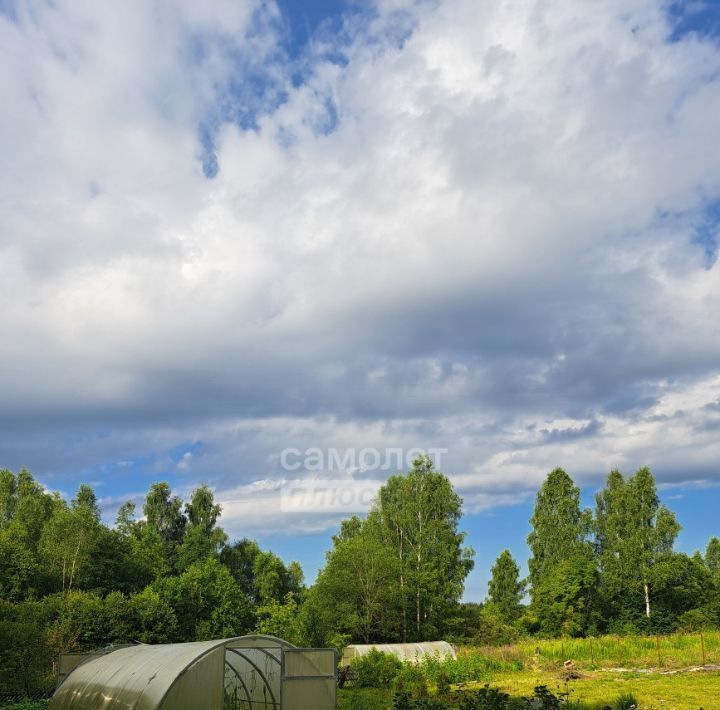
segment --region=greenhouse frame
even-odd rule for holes
[[[307,710],[334,710],[336,703],[336,678],[337,658],[335,649],[316,649],[298,648],[286,641],[272,636],[252,635],[227,639],[186,643],[150,645],[143,644],[103,649],[84,658],[62,679],[50,702],[49,710],[181,710]]]

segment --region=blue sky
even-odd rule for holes
[[[291,476],[280,464],[281,451],[446,448],[442,464],[465,500],[464,528],[478,558],[465,596],[481,600],[493,558],[506,546],[523,561],[531,501],[546,472],[560,464],[575,477],[588,501],[613,466],[628,473],[649,464],[684,527],[678,546],[690,553],[719,531],[715,513],[720,502],[720,263],[720,2],[610,0],[579,13],[573,0],[519,2],[454,0],[172,2],[87,5],[39,2],[0,2],[0,83],[7,108],[0,117],[0,328],[0,466],[30,468],[46,486],[69,496],[81,481],[95,485],[109,520],[125,498],[139,501],[151,482],[166,479],[183,495],[207,481],[226,508],[223,523],[233,536],[252,536],[313,572],[321,565],[338,513],[282,513],[278,491]]]

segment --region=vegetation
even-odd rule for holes
[[[397,703],[444,702],[447,694],[474,691],[463,703],[499,704],[502,695],[532,697],[536,686],[555,687],[565,659],[592,678],[583,678],[583,687],[591,688],[601,668],[648,669],[684,668],[720,659],[720,576],[720,539],[711,537],[704,554],[685,555],[672,549],[680,527],[672,512],[660,505],[652,473],[645,467],[628,478],[613,470],[596,498],[595,511],[580,508],[580,491],[563,469],[552,470],[538,492],[531,520],[529,578],[522,580],[519,566],[507,549],[501,552],[492,568],[486,603],[461,603],[464,582],[474,563],[460,526],[463,503],[446,476],[435,470],[428,457],[419,457],[407,474],[390,476],[366,517],[343,520],[315,584],[306,588],[299,563],[286,563],[250,539],[230,540],[219,525],[221,510],[208,486],[200,486],[184,503],[164,482],[150,486],[139,520],[132,502],[121,505],[114,526],[104,525],[94,491],[84,483],[70,502],[42,488],[28,471],[0,471],[0,698],[38,697],[50,689],[54,659],[59,653],[133,641],[151,643],[196,640],[254,632],[275,634],[301,645],[341,647],[351,641],[378,642],[448,639],[465,648],[456,660],[408,666],[376,653],[358,659],[358,703],[386,702],[394,692]],[[690,684],[712,681],[682,676]],[[494,683],[500,690],[483,690],[484,683]]]

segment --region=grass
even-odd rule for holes
[[[522,663],[523,667],[554,667],[569,659],[579,668],[589,669],[600,668],[650,668],[671,669],[686,668],[703,664],[703,644],[704,648],[704,663],[720,664],[720,631],[704,632],[701,643],[700,633],[678,634],[657,637],[645,636],[605,636],[597,638],[575,639],[526,640],[512,646],[477,649],[488,657],[504,661],[514,660]]]
[[[536,685],[545,685],[554,692],[570,692],[570,698],[589,710],[599,710],[606,707],[627,707],[620,702],[621,696],[635,696],[640,710],[720,710],[720,671],[683,671],[703,664],[703,645],[705,664],[720,665],[720,632],[705,632],[701,640],[700,634],[676,634],[662,637],[614,636],[586,639],[526,640],[512,646],[459,649],[458,660],[452,663],[453,688],[474,688],[489,683],[514,696],[530,696]],[[342,690],[338,707],[342,710],[384,710],[392,707],[392,691],[369,690]],[[581,678],[565,682],[563,663],[570,659]]]
[[[599,710],[607,705],[613,706],[621,696],[631,694],[639,701],[638,710],[720,710],[720,673],[698,673],[663,676],[652,674],[609,674],[601,673],[570,682],[566,685],[557,676],[546,672],[536,673],[519,671],[499,674],[490,681],[492,685],[500,688],[511,695],[531,695],[534,687],[539,684],[546,684],[553,692],[569,690],[571,700],[580,702],[589,710]],[[338,707],[342,710],[386,710],[391,708],[392,691],[366,690],[344,690],[339,693],[340,702]]]
[[[572,700],[578,700],[588,705],[609,704],[623,694],[632,694],[639,700],[641,710],[661,709],[670,710],[716,710],[720,709],[720,673],[693,673],[669,675],[645,674],[618,674],[599,672],[590,674],[583,678],[565,683],[555,674],[547,672],[534,673],[526,672],[498,675],[491,682],[510,694],[519,695],[529,694],[536,684],[546,684],[553,691],[569,689]]]

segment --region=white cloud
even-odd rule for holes
[[[693,35],[672,43],[662,5],[649,0],[613,1],[579,9],[572,1],[449,0],[438,3],[382,2],[374,19],[347,21],[348,45],[316,43],[303,59],[304,82],[296,84],[282,48],[276,7],[261,3],[54,5],[31,3],[0,23],[0,83],[8,107],[0,119],[2,209],[0,213],[0,374],[1,445],[7,456],[48,473],[96,467],[201,440],[202,452],[192,451],[192,476],[214,477],[223,495],[239,483],[273,477],[277,455],[286,445],[448,447],[447,467],[476,510],[521,499],[554,465],[563,465],[588,483],[613,466],[651,464],[665,481],[717,478],[717,376],[720,359],[720,269],[692,239],[707,202],[720,198],[720,170],[715,148],[720,112],[720,48]],[[217,177],[202,175],[200,128],[216,125]],[[269,496],[262,505],[234,504],[234,514],[262,524],[276,514]],[[345,55],[343,64],[326,60],[328,47]],[[256,129],[247,128],[247,112],[255,113]]]

